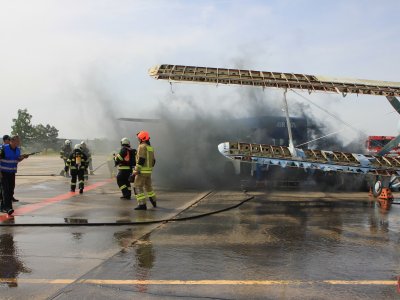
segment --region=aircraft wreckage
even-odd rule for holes
[[[267,88],[277,88],[284,89],[284,103],[289,140],[289,147],[281,146],[235,142],[225,142],[218,145],[220,153],[230,159],[267,165],[275,165],[283,167],[291,167],[309,169],[315,169],[328,172],[340,172],[356,174],[373,175],[375,179],[373,187],[375,195],[380,194],[384,187],[389,189],[394,177],[400,176],[400,156],[385,156],[391,149],[400,143],[400,135],[388,144],[376,155],[368,155],[335,151],[303,149],[295,148],[293,144],[289,114],[286,96],[287,91],[297,89],[306,91],[310,93],[317,92],[338,93],[344,97],[348,94],[385,96],[396,111],[400,114],[400,101],[395,97],[400,95],[400,82],[395,82],[342,78],[301,74],[222,68],[162,64],[149,69],[149,75],[156,79],[162,79],[171,82],[184,82],[249,86]]]

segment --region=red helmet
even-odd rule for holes
[[[150,139],[149,133],[146,131],[140,131],[137,135],[138,138],[142,141],[149,141]]]

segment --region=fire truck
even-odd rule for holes
[[[394,136],[369,136],[366,142],[366,149],[368,154],[375,155],[388,143],[396,137]],[[391,150],[390,151],[388,155],[400,155],[400,147],[396,147]]]

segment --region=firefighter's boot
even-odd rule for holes
[[[156,208],[157,206],[156,200],[152,197],[149,197],[149,199],[153,207]]]
[[[82,194],[84,189],[84,184],[81,180],[79,183],[79,193]]]
[[[134,210],[147,210],[147,208],[146,204],[141,204],[137,206]]]

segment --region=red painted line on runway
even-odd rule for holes
[[[46,199],[38,203],[25,205],[19,208],[15,209],[14,214],[10,216],[6,214],[0,215],[0,222],[2,222],[13,218],[13,216],[21,215],[34,211],[51,204],[55,203],[72,198],[73,197],[80,195],[79,192],[74,193],[72,192],[68,192],[68,193],[57,195],[57,196]],[[109,183],[113,181],[113,179],[107,179],[107,180],[95,183],[86,187],[85,187],[84,191],[86,192],[92,190]]]

